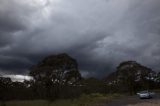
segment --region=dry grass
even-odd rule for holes
[[[160,106],[160,99],[159,101],[157,100],[158,101],[155,100],[153,101],[148,102],[144,103],[141,103],[133,105],[127,105],[130,106]]]

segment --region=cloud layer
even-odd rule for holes
[[[1,0],[0,3],[0,67],[1,73],[9,72],[14,73],[25,73],[30,66],[40,60],[46,55],[59,53],[66,52],[75,58],[76,58],[79,63],[79,67],[83,75],[101,76],[108,73],[114,69],[119,62],[126,60],[135,60],[156,70],[160,69],[159,62],[160,64],[160,42],[159,44],[160,36],[160,14],[159,10],[160,0],[133,0],[135,1],[127,0],[29,0],[25,1],[19,0]]]

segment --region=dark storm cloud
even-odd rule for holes
[[[79,63],[79,67],[83,75],[86,76],[90,75],[95,76],[100,76],[111,71],[115,70],[116,65],[122,61],[129,60],[135,60],[156,70],[160,69],[159,65],[160,59],[160,42],[159,44],[160,36],[160,14],[159,10],[160,0],[133,0],[135,1],[127,0],[29,0],[25,1],[19,0],[1,0],[0,3],[0,68],[1,72],[7,72],[23,73],[33,64],[40,60],[44,57],[51,54],[55,54],[65,52],[76,58]]]

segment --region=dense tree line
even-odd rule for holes
[[[18,99],[24,100],[29,99],[33,100],[34,99],[44,99],[53,100],[61,98],[65,99],[66,98],[74,98],[79,96],[84,93],[86,94],[97,93],[103,93],[103,94],[116,92],[120,93],[127,92],[131,94],[133,94],[139,90],[146,89],[156,89],[160,87],[160,74],[157,74],[150,69],[139,64],[133,61],[122,62],[117,68],[117,71],[111,74],[105,78],[104,79],[90,78],[82,78],[80,73],[79,73],[77,61],[68,55],[66,54],[60,54],[58,55],[52,55],[45,58],[37,64],[32,66],[30,69],[29,75],[33,77],[33,79],[29,81],[19,82],[14,82],[9,78],[0,77],[0,99],[3,100],[9,100]],[[153,77],[157,79],[153,81]]]

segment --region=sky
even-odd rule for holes
[[[135,60],[141,64],[151,68],[156,71],[160,70],[160,22],[160,0],[0,0],[0,74],[27,74],[30,67],[48,55],[62,53],[67,53],[78,61],[79,69],[83,76],[98,76],[96,77],[104,76],[111,72],[115,71],[116,66],[122,61]]]

